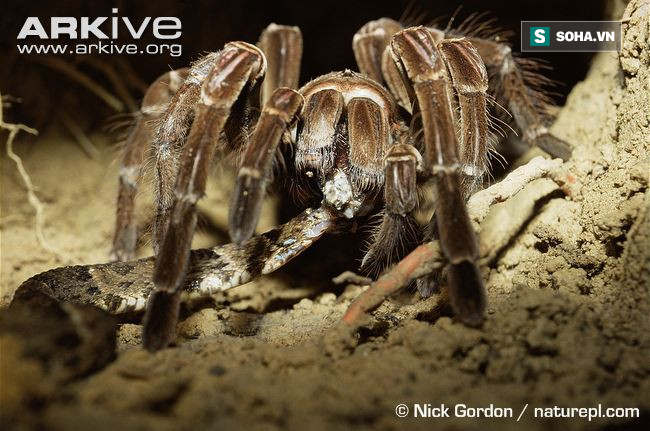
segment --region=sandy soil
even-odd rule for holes
[[[361,330],[352,348],[337,350],[327,345],[328,333],[362,287],[335,287],[328,279],[340,259],[350,265],[350,254],[323,263],[323,255],[332,256],[338,240],[329,240],[285,271],[215,297],[214,304],[189,315],[179,325],[177,347],[150,354],[138,348],[140,326],[133,323],[119,325],[115,360],[98,346],[110,346],[112,326],[98,325],[94,337],[83,333],[71,347],[62,342],[75,330],[73,313],[63,308],[41,317],[10,310],[0,313],[1,371],[0,398],[2,429],[202,429],[207,428],[320,429],[359,428],[520,429],[598,429],[610,425],[634,425],[621,419],[534,419],[534,407],[638,407],[647,421],[650,410],[650,244],[648,183],[650,174],[650,7],[637,0],[631,7],[621,59],[614,53],[598,54],[586,79],[574,88],[552,131],[576,146],[572,160],[562,167],[570,180],[563,187],[565,194],[545,203],[491,268],[485,270],[489,304],[487,324],[480,330],[470,329],[437,312],[438,296],[422,301],[409,291],[383,304]],[[2,158],[2,298],[5,305],[20,282],[38,272],[63,264],[105,262],[110,248],[117,167],[108,135],[99,133],[91,137],[104,152],[100,160],[90,160],[63,131],[53,128],[33,142],[19,141],[16,145],[46,207],[46,239],[61,252],[57,256],[42,250],[35,240],[32,211],[12,162]],[[515,419],[400,419],[393,411],[401,403],[512,407]],[[215,182],[204,205],[204,228],[194,243],[198,247],[222,241],[227,191]],[[266,212],[264,228],[275,223],[272,202]],[[145,228],[149,208],[144,204],[141,224]],[[519,424],[515,420],[525,404],[529,405]],[[72,359],[56,351],[78,351]],[[140,253],[148,253],[145,240]]]

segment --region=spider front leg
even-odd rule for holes
[[[229,231],[232,241],[239,244],[248,239],[253,235],[258,221],[267,184],[270,179],[273,161],[276,155],[276,151],[284,133],[295,118],[304,102],[303,98],[297,91],[287,88],[278,88],[273,93],[264,107],[251,140],[246,150],[242,165],[240,168],[229,212]]]
[[[299,83],[300,67],[302,55],[302,36],[299,27],[279,25],[271,23],[261,34],[258,46],[264,53],[267,59],[267,71],[261,87],[261,106],[265,106],[273,93],[277,88],[286,87],[294,89],[298,88]]]
[[[246,149],[231,202],[229,214],[229,232],[231,240],[236,243],[241,243],[252,236],[257,225],[267,184],[270,179],[277,148],[288,126],[292,122],[304,103],[303,97],[291,88],[297,88],[299,82],[300,64],[302,53],[302,37],[299,29],[294,27],[271,24],[262,32],[258,45],[267,56],[267,73],[262,84],[262,94],[263,110],[250,143]]]
[[[457,154],[460,165],[460,173],[462,184],[462,193],[465,200],[476,190],[488,169],[487,157],[489,145],[489,123],[487,115],[487,101],[488,79],[487,71],[478,51],[468,39],[457,39],[441,40],[437,46],[451,79],[451,86],[458,104],[459,113],[458,118],[458,125],[461,135],[458,141]]]
[[[144,96],[135,126],[127,138],[125,150],[120,167],[116,219],[116,223],[111,254],[114,260],[125,261],[134,259],[137,240],[137,232],[135,222],[135,200],[142,171],[142,166],[153,135],[151,125],[159,119],[169,103],[172,97],[180,87],[188,75],[189,69],[185,68],[175,71],[167,72],[158,78],[147,90]]]
[[[458,44],[447,47],[441,43],[441,51],[437,48],[430,31],[423,27],[413,27],[397,33],[391,42],[391,49],[397,65],[402,71],[408,84],[412,86],[416,98],[417,108],[421,112],[424,131],[424,164],[433,178],[436,195],[435,215],[431,222],[436,225],[442,251],[447,261],[446,274],[451,305],[459,319],[464,323],[471,326],[481,325],[484,319],[485,303],[485,293],[478,265],[479,252],[477,238],[467,214],[465,203],[466,189],[462,180],[463,172],[470,171],[463,165],[479,168],[481,164],[467,155],[485,156],[478,147],[486,136],[481,133],[480,119],[486,119],[486,112],[481,113],[480,108],[460,102],[461,116],[460,122],[465,129],[461,144],[456,134],[455,106],[449,83],[452,78],[454,87],[461,96],[485,95],[487,88],[487,73],[475,49],[462,40],[445,42]],[[450,78],[440,51],[446,54],[447,63],[453,65]],[[466,146],[477,147],[467,151]]]
[[[265,72],[265,58],[261,51],[254,46],[243,42],[228,43],[217,55],[212,69],[201,86],[199,102],[194,109],[194,120],[181,156],[174,192],[174,198],[156,259],[153,278],[155,288],[149,299],[143,323],[143,343],[148,350],[157,350],[167,345],[173,336],[180,306],[179,290],[184,280],[188,265],[191,242],[196,223],[196,204],[204,193],[209,169],[221,135],[232,108],[246,88],[250,88]]]
[[[566,161],[571,157],[572,149],[568,143],[551,134],[547,127],[548,115],[542,114],[549,101],[545,95],[531,87],[530,85],[550,83],[548,79],[535,72],[535,62],[528,60],[515,58],[512,54],[511,48],[506,44],[479,38],[468,38],[477,49],[490,72],[491,78],[495,83],[495,95],[500,102],[504,103],[512,114],[517,126],[522,133],[523,140],[530,145],[536,145],[554,157],[560,158]],[[525,70],[523,66],[528,66],[529,70]]]
[[[212,53],[205,56],[192,65],[187,77],[170,102],[158,126],[153,142],[153,148],[155,160],[154,179],[154,190],[156,206],[152,229],[152,239],[154,254],[157,255],[163,239],[169,215],[174,199],[174,183],[179,167],[180,153],[195,115],[195,108],[201,94],[201,86],[208,74],[214,68],[219,54]]]
[[[357,65],[361,73],[388,87],[399,105],[408,112],[412,112],[411,100],[412,96],[404,83],[400,73],[392,58],[390,47],[392,36],[403,29],[402,25],[398,22],[389,18],[380,18],[380,19],[368,22],[355,33],[353,40],[353,49]]]
[[[389,18],[380,18],[380,19],[368,22],[356,32],[353,38],[353,50],[356,62],[361,73],[384,85],[384,70],[383,57],[393,35],[403,29],[402,25],[398,22]]]

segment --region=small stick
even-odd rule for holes
[[[370,285],[374,281],[370,278],[359,275],[351,271],[345,271],[332,279],[332,282],[337,285],[348,284],[354,284],[360,286]]]
[[[123,81],[111,64],[94,57],[89,56],[85,56],[83,60],[105,74],[113,86],[117,94],[126,104],[128,111],[135,112],[139,110],[138,104],[127,89]]]
[[[149,85],[136,74],[128,60],[122,57],[116,57],[115,61],[120,71],[124,78],[128,83],[130,87],[135,89],[139,91],[140,93],[145,94],[149,86]]]
[[[51,57],[34,57],[35,60],[45,65],[62,73],[87,88],[117,112],[123,112],[125,108],[124,104],[118,99],[101,86],[95,82],[88,76],[77,69],[67,62],[59,58]]]
[[[99,159],[100,153],[93,143],[72,118],[63,110],[58,110],[57,113],[59,118],[64,125],[73,136],[82,149],[90,158],[95,160]]]

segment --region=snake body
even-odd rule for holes
[[[212,248],[191,250],[188,272],[182,292],[182,301],[196,299],[249,282],[260,275],[271,273],[298,255],[326,233],[335,229],[338,223],[335,215],[325,207],[309,209],[278,228],[254,237],[240,245],[226,244]],[[133,313],[144,310],[150,293],[154,287],[152,280],[155,260],[153,256],[133,261],[60,267],[38,274],[21,284],[14,297],[14,302],[35,292],[40,292],[60,301],[94,305],[113,314]]]

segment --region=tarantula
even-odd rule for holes
[[[180,306],[180,291],[190,267],[190,245],[197,221],[196,203],[204,193],[208,171],[216,155],[235,154],[239,169],[229,213],[229,233],[235,247],[257,263],[257,269],[245,268],[231,275],[227,288],[242,283],[256,275],[277,269],[326,233],[348,229],[352,220],[378,212],[383,217],[361,266],[368,273],[396,262],[414,246],[404,244],[417,227],[413,214],[418,204],[418,187],[430,180],[435,191],[435,213],[429,224],[429,236],[437,234],[447,261],[446,278],[453,310],[462,323],[474,326],[482,324],[485,307],[485,292],[477,264],[478,248],[475,234],[467,216],[465,201],[487,172],[491,136],[489,109],[499,101],[509,109],[524,141],[565,159],[571,154],[566,144],[548,133],[544,97],[529,85],[542,78],[531,72],[530,63],[516,58],[499,38],[419,26],[405,28],[394,20],[383,18],[364,25],[354,36],[353,49],[361,74],[347,70],[321,76],[297,88],[303,41],[299,28],[272,24],[263,32],[257,46],[243,42],[228,42],[220,52],[206,54],[189,68],[165,73],[148,89],[142,103],[141,116],[128,141],[121,169],[113,254],[119,260],[133,259],[137,235],[134,220],[134,199],[147,148],[151,145],[155,158],[154,289],[149,298],[144,319],[143,342],[150,351],[166,347],[174,333]],[[267,187],[273,178],[284,180],[310,207],[291,223],[291,237],[282,237],[272,256],[264,256],[252,240]],[[278,243],[270,232],[264,240]],[[148,125],[155,120],[155,131]]]

